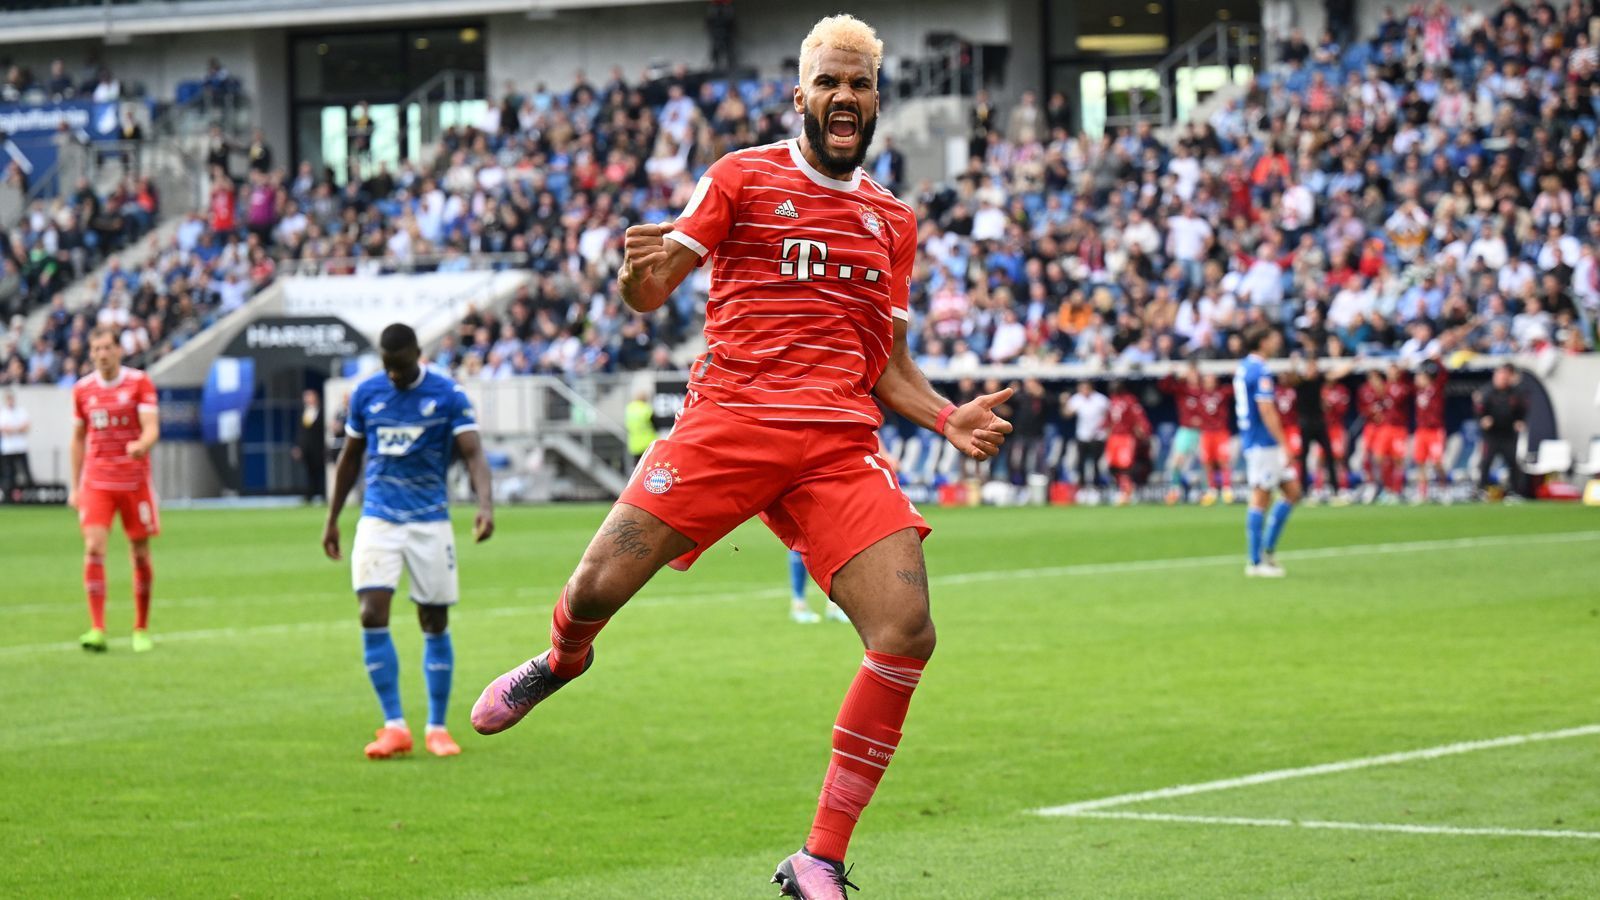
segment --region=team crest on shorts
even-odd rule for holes
[[[863,205],[860,210],[862,222],[875,237],[880,237],[883,225],[882,220],[875,211]]]
[[[642,484],[645,490],[653,494],[666,494],[681,478],[678,469],[665,461],[658,461],[645,471]]]

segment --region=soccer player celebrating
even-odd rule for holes
[[[878,401],[979,461],[995,457],[1012,427],[992,412],[1012,391],[982,395],[958,407],[932,390],[907,351],[908,293],[918,240],[914,213],[860,170],[879,113],[876,83],[883,46],[869,26],[846,14],[820,20],[802,44],[793,106],[805,124],[801,137],[725,155],[708,170],[675,224],[631,226],[619,280],[620,295],[636,311],[656,310],[697,265],[710,261],[712,289],[706,312],[707,352],[693,366],[689,394],[676,428],[645,457],[555,602],[550,648],[499,677],[484,690],[473,710],[473,726],[486,735],[509,729],[546,698],[584,673],[596,657],[592,643],[611,617],[665,564],[684,569],[738,524],[757,514],[788,547],[799,551],[822,590],[843,607],[867,650],[832,730],[832,755],[809,836],[801,850],[781,862],[773,879],[786,895],[809,900],[842,900],[847,885],[843,862],[853,830],[894,756],[910,701],[935,644],[922,542],[929,530],[877,453]]]
[[[1276,330],[1261,328],[1246,334],[1245,341],[1249,354],[1236,371],[1234,385],[1236,411],[1251,495],[1247,520],[1249,562],[1244,573],[1250,577],[1283,577],[1285,573],[1275,560],[1276,547],[1295,503],[1300,499],[1300,486],[1288,456],[1285,429],[1279,413],[1275,380],[1266,367],[1265,357],[1277,354],[1283,339]],[[1275,489],[1281,489],[1282,496],[1271,508],[1270,519],[1267,510]]]
[[[1188,488],[1187,471],[1199,448],[1201,431],[1202,378],[1197,365],[1191,362],[1182,379],[1169,375],[1158,381],[1158,388],[1173,398],[1177,408],[1178,427],[1168,454],[1167,468],[1171,485],[1166,498],[1169,505],[1177,502],[1181,497],[1187,500]]]
[[[1443,460],[1446,440],[1445,421],[1445,384],[1447,377],[1445,370],[1432,362],[1424,364],[1415,377],[1415,413],[1416,423],[1413,448],[1413,461],[1419,468],[1419,501],[1424,502],[1428,499],[1430,485],[1436,480],[1442,485],[1444,481]]]
[[[1391,499],[1385,502],[1399,502],[1404,492],[1406,479],[1405,446],[1410,427],[1415,393],[1409,374],[1397,363],[1391,363],[1385,381],[1383,400],[1380,409],[1380,424],[1376,434],[1376,451],[1382,485]]]
[[[1346,423],[1352,400],[1350,390],[1339,377],[1325,378],[1322,390],[1322,402],[1328,440],[1339,476],[1338,485],[1340,502],[1347,502],[1346,493],[1349,487],[1348,454],[1348,437]]]
[[[390,604],[404,566],[424,638],[424,671],[429,701],[425,747],[436,756],[452,756],[461,751],[445,727],[455,657],[448,629],[449,607],[457,602],[459,589],[454,539],[449,518],[447,484],[452,444],[465,462],[478,503],[473,535],[479,544],[493,535],[492,485],[473,409],[462,388],[442,373],[420,366],[420,347],[412,327],[393,323],[379,336],[383,371],[363,381],[350,396],[345,443],[338,460],[322,545],[329,559],[341,559],[339,515],[365,458],[365,496],[352,551],[352,582],[359,602],[367,671],[382,708],[384,723],[364,752],[369,759],[383,759],[409,752],[414,744],[403,714],[399,686],[399,662],[389,630]]]
[[[1138,453],[1138,443],[1147,439],[1151,432],[1150,423],[1141,403],[1125,383],[1116,380],[1111,386],[1111,397],[1108,415],[1108,437],[1106,447],[1107,462],[1119,489],[1116,505],[1126,505],[1132,501],[1134,493],[1133,469]]]
[[[1233,392],[1230,384],[1221,383],[1215,375],[1207,374],[1202,377],[1200,396],[1200,425],[1201,431],[1200,458],[1207,475],[1208,490],[1202,497],[1202,504],[1209,506],[1217,500],[1216,490],[1221,489],[1224,503],[1232,503],[1230,446],[1231,434],[1229,423],[1232,407]]]
[[[159,534],[159,508],[151,480],[149,453],[160,436],[156,387],[144,372],[122,366],[123,352],[116,327],[99,326],[90,333],[90,357],[96,371],[79,379],[73,387],[74,430],[70,446],[71,481],[67,503],[77,509],[84,546],[84,580],[92,627],[79,640],[84,649],[102,653],[108,648],[105,633],[105,579],[104,560],[109,530],[114,516],[119,517],[130,545],[134,592],[134,625],[131,645],[134,653],[153,650],[148,624],[153,576],[149,539]]]
[[[1358,389],[1356,398],[1357,412],[1363,423],[1361,442],[1363,456],[1362,467],[1365,486],[1365,503],[1374,501],[1380,488],[1378,447],[1387,393],[1387,383],[1382,371],[1373,369],[1368,371],[1366,379]]]

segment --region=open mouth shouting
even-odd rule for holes
[[[827,119],[827,144],[830,149],[842,153],[848,153],[856,148],[860,132],[860,120],[857,113],[842,110],[830,113]]]

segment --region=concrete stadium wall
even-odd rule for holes
[[[553,89],[569,87],[575,70],[583,68],[591,82],[602,83],[613,65],[620,65],[630,80],[647,64],[684,62],[692,67],[709,65],[709,45],[702,1],[564,12],[549,19],[531,19],[522,15],[491,16],[488,22],[488,74],[497,96],[508,78],[525,90],[542,81]],[[1010,3],[974,3],[969,0],[924,0],[913,5],[891,0],[855,0],[849,11],[875,26],[889,56],[921,56],[924,37],[930,31],[953,32],[977,42],[1007,43],[1011,40]],[[778,76],[783,60],[797,56],[800,42],[818,18],[834,11],[830,8],[786,3],[738,3],[736,39],[740,64],[758,66],[763,76]]]

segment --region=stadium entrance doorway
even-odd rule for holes
[[[372,31],[295,34],[289,45],[292,104],[291,126],[295,163],[310,162],[317,171],[328,170],[336,184],[372,179],[385,169],[394,173],[402,159],[418,158],[443,128],[458,124],[477,124],[487,106],[484,22],[477,21]]]
[[[320,395],[328,377],[341,374],[346,363],[373,352],[369,340],[339,317],[324,317],[263,319],[248,325],[213,363],[201,397],[202,436],[222,486],[240,496],[301,494],[306,491],[306,470],[294,453],[309,427],[321,429],[324,448],[333,410],[325,400],[318,424],[306,426],[303,396],[308,389]]]

